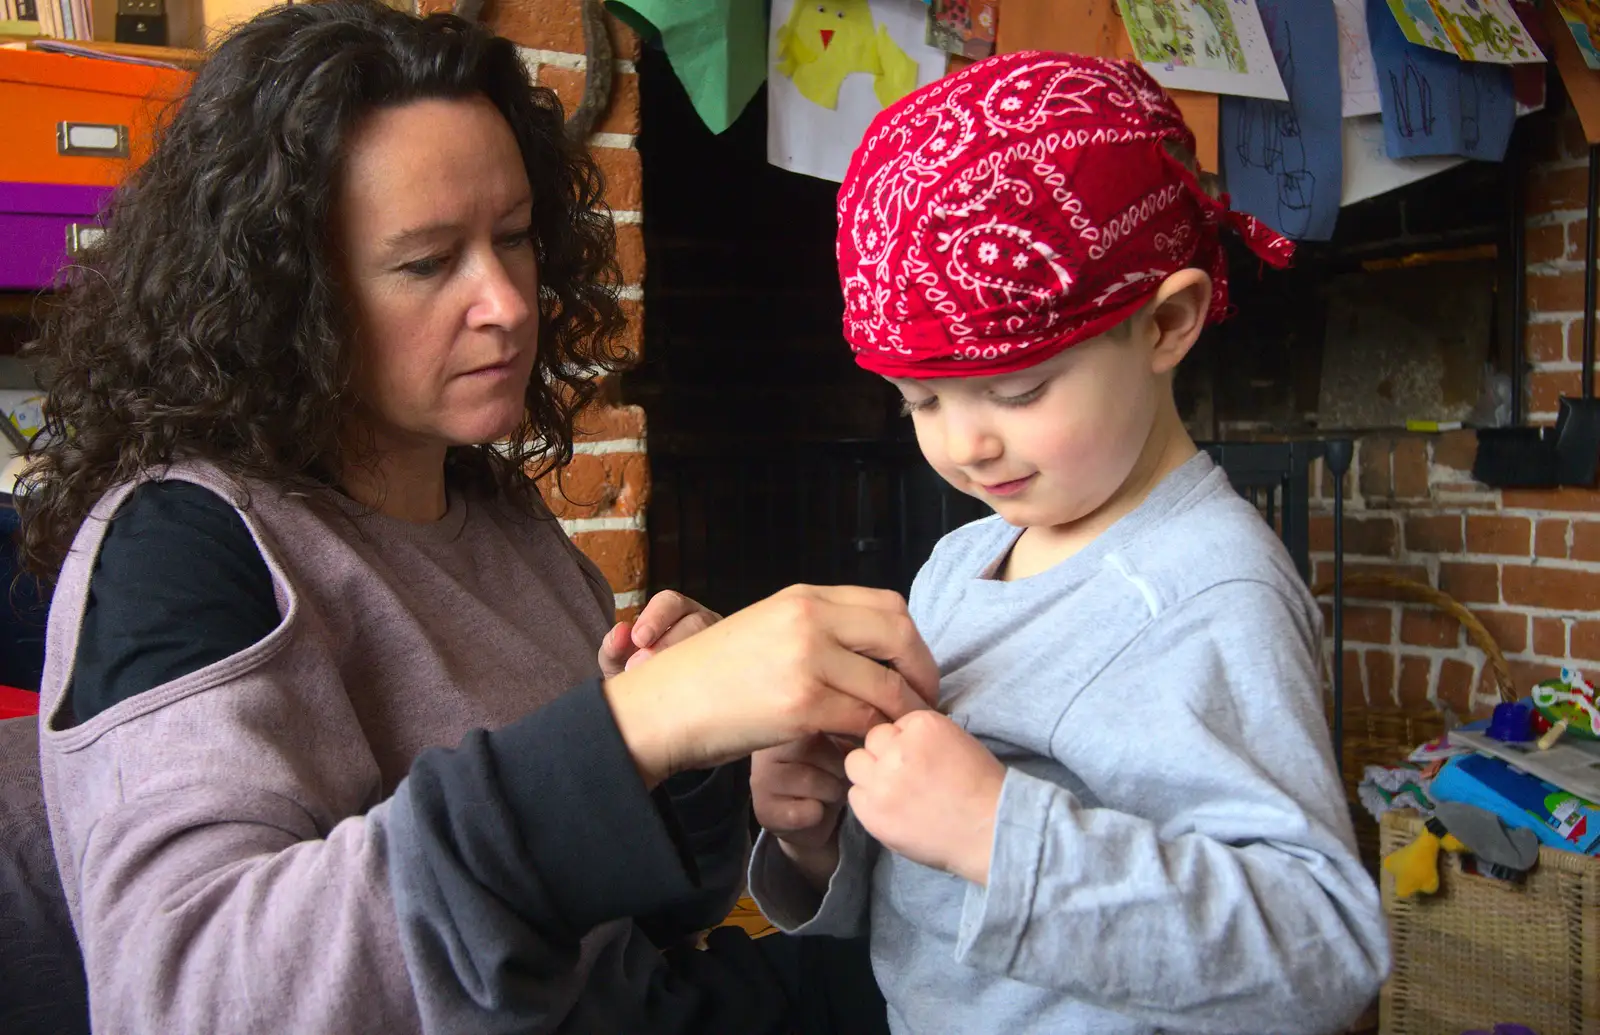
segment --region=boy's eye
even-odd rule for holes
[[[1045,382],[1019,393],[1005,394],[995,394],[992,398],[994,402],[1001,406],[1016,407],[1027,405],[1042,397],[1049,383]]]
[[[925,399],[914,400],[910,399],[902,399],[901,407],[902,415],[908,416],[920,412],[925,412],[932,409],[937,404],[937,397],[931,396]]]

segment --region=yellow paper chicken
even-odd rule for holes
[[[796,0],[789,17],[777,33],[778,72],[790,78],[803,96],[826,109],[836,109],[841,84],[850,74],[865,73],[875,77],[874,88],[880,104],[886,107],[916,88],[918,65],[894,41],[884,27],[875,25],[867,0]]]

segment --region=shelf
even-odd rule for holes
[[[201,51],[184,48],[162,47],[111,42],[66,40],[62,42],[111,55],[165,62],[186,69],[196,68],[203,62],[205,54]],[[36,44],[47,41],[46,37],[35,37],[0,34],[0,44],[26,44],[28,49],[40,49]]]
[[[32,312],[38,295],[28,292],[6,291],[0,291],[0,317],[28,317]]]

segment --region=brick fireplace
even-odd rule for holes
[[[604,384],[599,400],[579,424],[580,436],[572,463],[544,484],[544,495],[574,542],[597,563],[613,588],[620,619],[632,617],[645,600],[646,550],[645,515],[651,481],[645,458],[645,417],[640,407],[621,404],[616,383]],[[623,302],[630,318],[625,346],[635,358],[641,351],[643,329],[642,288],[645,266],[641,161],[636,145],[640,127],[639,42],[631,30],[608,18],[615,61],[610,106],[597,123],[589,146],[606,179],[606,200],[615,215]],[[487,5],[484,20],[494,31],[516,42],[536,83],[555,89],[570,112],[582,95],[587,67],[579,0],[507,0]],[[426,0],[418,5],[421,13],[451,9],[448,0]]]
[[[1361,436],[1348,480],[1345,537],[1348,569],[1389,571],[1429,583],[1461,600],[1481,618],[1508,656],[1519,690],[1554,673],[1564,663],[1600,670],[1600,490],[1495,490],[1475,483],[1470,473],[1477,443],[1469,430],[1432,435],[1376,434]],[[1571,113],[1531,123],[1528,144],[1533,162],[1526,188],[1526,410],[1531,424],[1553,424],[1560,395],[1578,396],[1582,326],[1587,146]],[[1481,714],[1497,700],[1479,651],[1467,644],[1453,620],[1429,610],[1380,601],[1353,600],[1347,612],[1345,666],[1348,706],[1444,703],[1460,714]],[[1331,482],[1320,472],[1316,482],[1321,512],[1312,526],[1313,550],[1323,577],[1332,558]]]
[[[1522,688],[1567,663],[1600,668],[1600,490],[1499,491],[1474,483],[1470,474],[1476,443],[1470,430],[1439,434],[1361,433],[1346,489],[1346,550],[1350,571],[1390,571],[1435,585],[1475,610],[1501,644]],[[720,399],[700,391],[701,373],[683,335],[687,310],[710,304],[718,268],[738,287],[757,292],[751,267],[783,292],[761,303],[773,321],[750,332],[786,339],[780,350],[840,349],[823,327],[838,311],[827,282],[826,234],[801,226],[766,234],[759,245],[743,237],[706,260],[707,237],[663,208],[660,217],[672,223],[653,245],[663,286],[655,293],[666,327],[651,330],[652,363],[613,386],[586,423],[577,455],[550,496],[574,541],[600,563],[624,612],[642,604],[648,576],[646,526],[651,484],[645,444],[645,410],[662,415],[668,430],[741,437],[767,418],[798,420],[743,392]],[[1536,116],[1522,142],[1533,162],[1526,181],[1526,338],[1525,411],[1531,424],[1553,423],[1560,394],[1578,394],[1587,149],[1573,116]],[[1461,714],[1480,713],[1494,701],[1481,656],[1448,618],[1423,608],[1380,600],[1350,600],[1344,663],[1349,707],[1443,703]],[[626,29],[612,23],[617,60],[614,102],[592,140],[618,220],[619,246],[636,355],[644,344],[644,187],[637,139],[640,127],[639,47]],[[575,103],[586,69],[576,0],[519,0],[489,6],[489,24],[521,45],[539,81]],[[826,373],[809,368],[798,379],[834,401],[818,408],[830,434],[894,436],[875,394],[842,365],[820,362]],[[1332,554],[1331,484],[1320,470],[1314,480],[1312,549],[1319,579],[1327,576]],[[827,217],[826,190],[801,188],[802,197],[769,195],[799,224]],[[710,134],[681,141],[681,149],[705,148],[707,192],[715,193],[726,155]],[[781,315],[793,300],[820,311],[817,320],[787,321]],[[690,371],[674,379],[662,366]],[[1222,437],[1249,437],[1243,426]],[[1227,379],[1227,367],[1216,367],[1211,376]]]

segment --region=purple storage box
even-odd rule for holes
[[[68,257],[70,244],[75,240],[86,244],[90,234],[98,232],[97,223],[100,210],[112,190],[108,187],[14,182],[0,182],[0,290],[36,290],[50,287]]]

